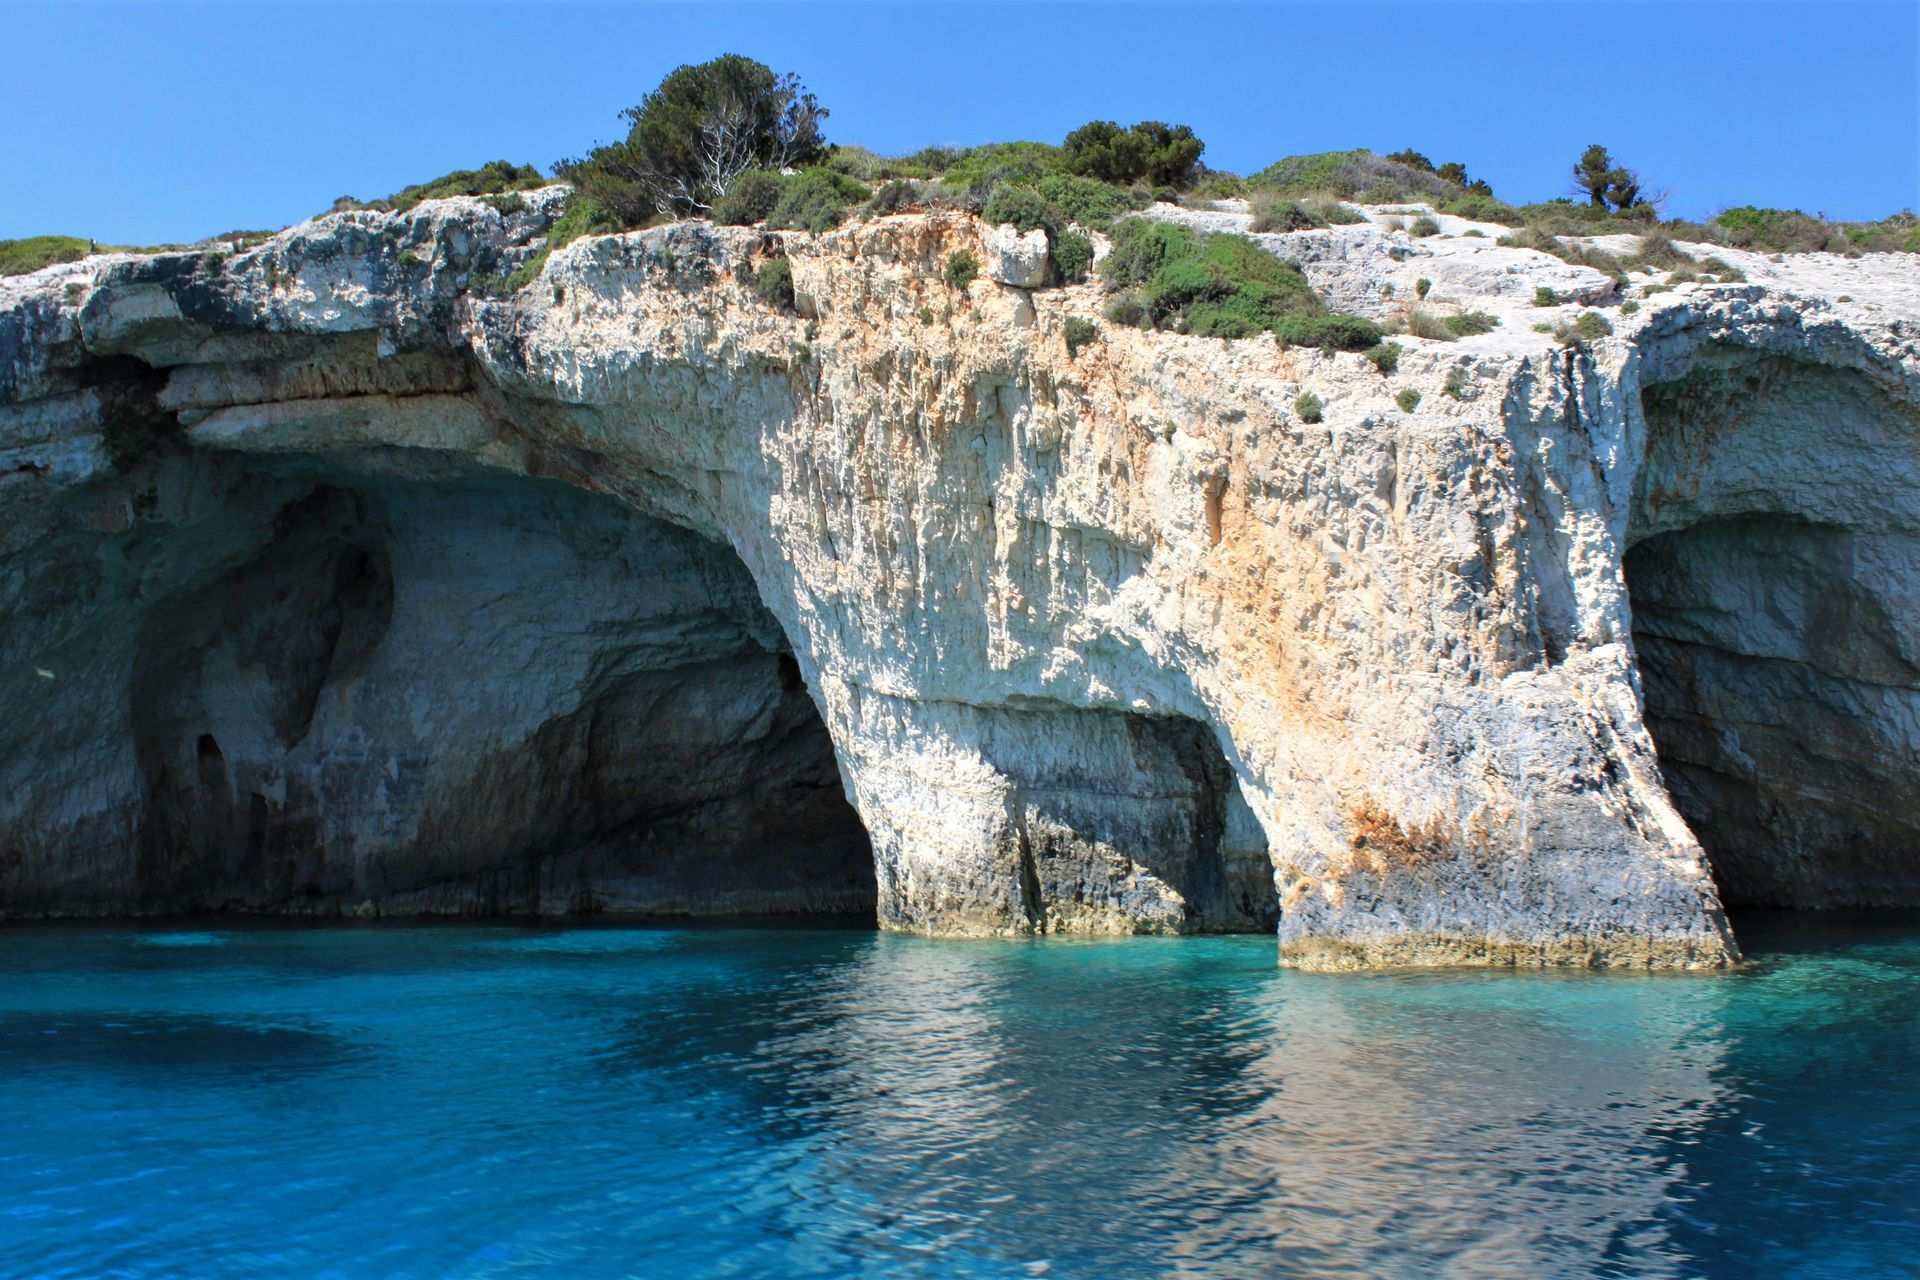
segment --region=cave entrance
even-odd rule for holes
[[[226,518],[196,535],[204,554],[150,609],[137,639],[129,694],[136,749],[147,798],[138,851],[138,891],[146,910],[340,911],[371,906],[382,914],[875,915],[875,883],[870,842],[843,789],[833,746],[780,628],[731,548],[562,485],[536,481],[304,483],[288,477],[235,476]]]
[[[1919,417],[1856,372],[1710,346],[1683,376],[1642,393],[1649,441],[1639,478],[1624,564],[1648,723],[1672,798],[1703,844],[1727,903],[1795,907],[1920,904],[1920,531],[1909,513],[1920,509]]]
[[[970,735],[1010,785],[1022,879],[1021,899],[1031,927],[1040,932],[1274,933],[1280,909],[1267,840],[1212,729],[1194,719],[1027,700],[1016,708],[975,709]]]

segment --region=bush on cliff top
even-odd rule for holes
[[[819,232],[830,230],[842,223],[854,205],[870,199],[873,192],[853,179],[824,168],[813,168],[783,179],[778,200],[766,220],[772,227]]]
[[[532,165],[517,165],[504,160],[494,160],[475,170],[457,170],[426,182],[411,185],[383,199],[362,202],[346,195],[337,199],[329,212],[340,212],[359,209],[385,211],[406,211],[429,199],[498,194],[536,189],[551,181]]]
[[[1222,234],[1204,236],[1177,224],[1127,218],[1115,228],[1114,247],[1099,269],[1109,288],[1126,295],[1109,308],[1109,316],[1139,316],[1152,327],[1207,336],[1241,338],[1269,329],[1288,345],[1371,346],[1379,340],[1379,330],[1357,317],[1329,316],[1297,265],[1274,256],[1245,236]]]

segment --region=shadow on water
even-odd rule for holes
[[[0,1079],[22,1070],[60,1070],[111,1071],[166,1076],[169,1084],[202,1084],[210,1087],[275,1081],[338,1070],[355,1052],[336,1036],[307,1028],[205,1016],[128,1013],[100,1015],[0,1015]]]

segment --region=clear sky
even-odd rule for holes
[[[1734,203],[1778,205],[1860,219],[1920,204],[1920,7],[1910,0],[1855,4],[1630,3],[1066,4],[638,4],[26,5],[1,2],[0,237],[59,232],[115,243],[182,242],[233,228],[276,228],[320,211],[341,193],[368,198],[498,157],[547,165],[619,133],[616,117],[676,65],[736,51],[799,74],[829,110],[828,137],[889,152],[1023,137],[1054,141],[1090,118],[1189,122],[1205,140],[1210,165],[1248,173],[1285,154],[1360,146],[1460,160],[1514,202],[1565,194],[1571,160],[1595,140],[1671,195],[1670,213],[1700,217]]]

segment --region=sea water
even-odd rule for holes
[[[0,931],[0,1275],[105,1277],[1256,1277],[1911,1277],[1920,1266],[1920,922],[1910,917],[1802,917],[1743,921],[1751,965],[1722,975],[1450,972],[1319,975],[1278,970],[1272,938],[949,943],[852,929],[401,927],[21,927]]]

